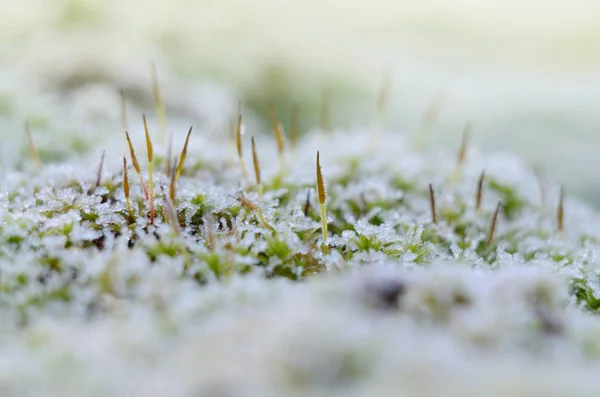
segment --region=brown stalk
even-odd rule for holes
[[[468,146],[471,131],[472,127],[471,123],[467,123],[463,132],[461,144],[458,154],[457,159],[457,168],[461,168],[465,163]]]
[[[184,162],[187,155],[188,146],[190,137],[192,132],[193,126],[191,126],[187,134],[184,146],[180,155],[180,156],[175,175],[175,182],[177,181],[182,171]]]
[[[177,158],[175,158],[171,168],[170,180],[169,189],[169,195],[171,200],[174,205],[176,205],[176,172]]]
[[[143,114],[143,120],[146,140],[147,152],[149,168],[149,194],[150,216],[150,223],[153,224],[155,216],[154,201],[154,194],[153,171],[153,147],[151,139],[149,133],[145,114]]]
[[[560,190],[559,203],[558,202],[557,213],[557,225],[559,232],[563,232],[564,230],[564,188],[561,184]]]
[[[131,213],[130,192],[129,178],[128,177],[127,162],[125,157],[123,157],[123,180],[124,194],[125,196],[127,209],[129,213]]]
[[[244,178],[249,185],[250,182],[250,178],[246,167],[243,158],[242,133],[243,124],[242,123],[242,117],[241,104],[240,102],[236,127],[236,138],[238,158],[242,171]]]
[[[245,197],[245,195],[241,192],[238,196],[237,198],[242,204],[244,206],[251,211],[257,212],[256,213],[260,221],[263,225],[266,228],[270,230],[274,231],[273,227],[268,224],[265,219],[260,208]]]
[[[457,156],[457,160],[454,171],[451,178],[451,183],[454,184],[459,181],[466,158],[471,128],[472,128],[470,123],[467,123],[463,132],[461,144]]]
[[[149,196],[147,187],[145,183],[142,175],[140,166],[132,144],[131,140],[127,131],[125,131],[126,137],[130,151],[130,154],[133,166],[140,179],[140,183],[146,200],[149,200]]]
[[[310,201],[311,195],[311,190],[309,189],[307,189],[307,194],[305,203],[304,208],[304,215],[307,216],[308,216],[311,206],[311,199]]]
[[[102,174],[105,156],[105,151],[103,151],[101,155],[101,157],[97,171],[95,187],[96,188],[100,187],[102,180]]]
[[[316,170],[317,181],[317,185],[318,191],[319,201],[321,204],[325,204],[327,196],[327,192],[326,191],[322,173],[322,168],[320,162],[320,153],[318,150],[317,155],[316,165],[317,171]]]
[[[492,218],[489,229],[488,235],[486,240],[486,244],[489,246],[491,243],[494,237],[497,221],[497,220],[502,204],[503,203],[499,202],[493,215]]]
[[[269,110],[277,145],[278,154],[279,154],[281,170],[283,170],[285,166],[284,155],[284,135],[281,124],[278,120],[275,105],[272,103]]]
[[[255,173],[255,177],[258,190],[259,196],[262,196],[261,172],[260,165],[256,148],[255,139],[253,135],[251,138],[252,150],[253,160],[253,164]]]
[[[434,190],[432,184],[429,184],[429,191],[430,207],[432,219],[433,224],[437,224],[437,219],[436,206],[435,195]]]
[[[238,195],[238,199],[242,204],[242,205],[246,207],[252,211],[253,211],[259,208],[254,204],[248,199],[247,199],[243,193],[240,193],[239,197]]]
[[[316,161],[316,168],[317,188],[320,206],[322,226],[323,242],[327,242],[327,225],[326,202],[327,194],[324,181],[323,179],[322,170],[320,162],[320,154],[318,150]]]
[[[480,211],[482,201],[483,185],[485,175],[484,171],[482,171],[479,178],[477,185],[476,196],[475,210],[478,212]]]

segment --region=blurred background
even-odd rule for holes
[[[302,131],[320,124],[323,102],[330,108],[331,128],[353,128],[371,125],[383,86],[388,92],[386,128],[408,136],[415,134],[433,103],[438,112],[428,137],[429,145],[458,148],[465,123],[472,123],[472,142],[486,151],[510,151],[591,202],[600,206],[600,24],[600,4],[597,0],[411,1],[369,0],[0,0],[0,127],[4,138],[3,163],[14,152],[10,144],[23,139],[23,120],[31,119],[42,149],[59,159],[71,150],[85,150],[86,141],[73,138],[88,130],[88,136],[121,134],[119,92],[123,92],[131,109],[152,110],[151,63],[155,64],[170,122],[180,119],[219,126],[243,100],[246,110],[256,115],[257,128],[265,124],[269,101],[275,101],[281,121],[287,126],[292,108],[299,107]]]

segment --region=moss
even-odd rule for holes
[[[204,194],[200,193],[193,197],[190,201],[190,203],[196,206],[202,207],[205,203],[206,201],[206,197]]]
[[[19,273],[16,278],[17,283],[22,286],[28,284],[29,280],[29,276],[27,274],[23,273]]]
[[[284,261],[286,261],[293,251],[293,250],[286,242],[282,240],[277,237],[266,237],[267,244],[267,248],[265,251],[266,255],[270,257],[277,257]]]
[[[156,243],[152,245],[147,248],[147,254],[151,261],[156,261],[159,256],[163,255],[169,257],[174,257],[181,254],[182,246],[177,242],[166,239],[159,239]]]
[[[377,239],[373,236],[358,235],[353,241],[356,245],[359,251],[369,252],[370,251],[380,251],[384,246],[382,242]]]
[[[81,210],[80,213],[82,221],[86,221],[92,224],[96,224],[94,223],[99,220],[99,215],[95,212],[92,210]]]
[[[309,228],[311,229],[297,230],[295,232],[297,236],[298,236],[301,241],[306,242],[312,241],[318,238],[319,234],[320,228]]]
[[[200,257],[201,261],[205,263],[214,276],[218,279],[229,276],[234,271],[233,266],[226,257],[224,257],[216,253],[208,253],[210,254],[205,254]]]
[[[40,265],[41,265],[52,271],[60,273],[64,270],[64,265],[62,259],[58,257],[50,256],[46,256],[40,259]]]
[[[579,278],[574,278],[572,281],[572,293],[575,297],[578,303],[586,308],[591,311],[596,311],[600,309],[600,299],[595,297],[591,287],[588,284],[587,279]]]
[[[469,207],[473,191],[447,189],[448,203],[441,199],[437,211],[437,224],[431,224],[430,214],[422,212],[429,208],[428,183],[406,178],[401,171],[381,169],[377,171],[362,169],[362,154],[339,159],[337,176],[329,179],[325,169],[324,177],[328,190],[327,204],[330,244],[317,246],[320,237],[320,215],[313,196],[306,205],[306,192],[314,192],[314,184],[306,181],[295,183],[291,169],[264,179],[264,194],[262,200],[253,195],[252,188],[247,189],[248,203],[237,202],[239,181],[233,187],[230,170],[238,165],[226,159],[207,163],[191,156],[178,183],[184,190],[190,181],[201,186],[196,190],[186,189],[186,194],[173,202],[177,219],[175,224],[168,221],[169,211],[161,200],[156,201],[156,225],[149,225],[149,205],[139,187],[131,191],[131,214],[125,208],[121,170],[109,175],[105,174],[100,189],[90,188],[96,167],[91,167],[89,183],[67,179],[56,185],[50,181],[29,187],[25,181],[7,192],[8,211],[3,225],[18,226],[22,233],[0,231],[7,247],[16,252],[22,249],[32,236],[41,240],[51,236],[66,236],[65,252],[105,251],[108,241],[127,237],[127,248],[143,250],[151,263],[157,263],[160,257],[183,258],[185,265],[183,275],[203,284],[214,278],[222,280],[254,270],[261,270],[269,277],[282,277],[298,280],[321,273],[328,268],[327,263],[343,261],[342,267],[360,262],[364,252],[419,265],[440,259],[459,258],[495,269],[500,254],[520,254],[527,262],[542,254],[558,268],[590,265],[575,258],[579,248],[564,249],[540,243],[553,237],[552,232],[539,227],[539,222],[525,229],[513,221],[530,211],[538,215],[544,214],[523,199],[518,186],[502,186],[492,175],[486,178],[491,200],[501,199],[503,203],[503,227],[497,230],[490,243],[486,241],[491,213],[476,213]],[[47,278],[46,271],[67,278],[71,268],[80,268],[73,261],[49,251],[43,243],[26,247],[36,253],[36,262],[39,266],[26,281],[31,284]],[[600,300],[589,286],[590,275],[577,280],[572,293],[581,304],[594,311],[600,309]],[[23,190],[34,194],[35,203],[26,209],[44,217],[33,219],[18,216],[22,203]],[[75,221],[68,217],[47,228],[61,216],[75,212],[84,230],[96,232],[89,237],[74,236]],[[89,283],[98,283],[106,294],[114,294],[110,273],[92,276]],[[579,246],[598,244],[600,238],[588,233],[577,238]],[[156,181],[163,179],[160,157],[156,156]],[[357,233],[357,221],[375,232]],[[212,185],[231,188],[228,193],[215,193]],[[22,285],[24,279],[14,276],[15,280],[4,286]],[[538,242],[530,247],[523,244],[528,238]],[[88,203],[101,202],[102,210]],[[376,173],[376,187],[373,191],[373,177]],[[266,213],[268,226],[261,219]],[[197,178],[208,175],[207,182]],[[51,190],[51,199],[45,194]]]
[[[7,237],[6,242],[14,248],[18,248],[25,239],[25,237],[20,235],[11,235]]]
[[[527,203],[523,198],[518,195],[514,188],[500,183],[493,179],[487,177],[487,186],[501,197],[503,214],[509,219],[514,219],[515,216],[523,210]]]

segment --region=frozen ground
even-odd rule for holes
[[[565,199],[563,229],[557,224],[558,186],[539,180],[512,156],[484,155],[471,145],[455,179],[456,152],[413,150],[410,139],[397,132],[383,133],[376,157],[368,154],[373,130],[314,131],[300,140],[294,155],[288,145],[284,156],[288,170],[281,176],[275,141],[265,134],[258,141],[264,196],[260,199],[253,183],[245,183],[230,135],[201,128],[194,131],[177,191],[178,232],[167,219],[170,213],[163,187],[169,182],[164,173],[165,146],[157,143],[156,120],[150,119],[150,131],[155,140],[156,223],[149,226],[148,208],[133,168],[129,167],[132,213],[126,208],[121,154],[128,152],[124,137],[107,138],[90,146],[86,154],[67,154],[37,171],[31,158],[23,153],[20,170],[5,174],[2,191],[1,326],[0,390],[4,396],[82,396],[133,395],[164,396],[394,395],[519,396],[549,395],[592,396],[600,391],[595,374],[598,369],[600,324],[595,312],[600,307],[597,259],[600,249],[597,213],[572,198]],[[323,248],[315,188],[315,153],[319,149],[328,193],[328,244]],[[131,117],[131,136],[141,164],[146,164],[141,125]],[[433,223],[427,184],[435,186],[437,223]],[[475,210],[478,177],[485,170],[480,211]],[[107,149],[99,188],[95,187],[100,150]],[[497,202],[504,202],[491,238],[489,233]],[[245,160],[252,176],[248,134],[243,137]],[[263,223],[257,209],[238,200],[240,188],[265,217]],[[174,153],[179,153],[184,134],[175,135]],[[66,135],[57,147],[72,144]]]
[[[229,1],[211,5],[202,2],[32,1],[0,1],[3,11],[0,34],[7,44],[0,53],[0,128],[5,139],[0,147],[0,396],[371,396],[375,395],[472,396],[594,396],[599,394],[600,344],[599,214],[579,199],[593,197],[596,131],[597,53],[596,2],[580,0],[567,8],[558,1],[518,8],[491,9],[460,0],[448,9],[436,3],[390,8],[389,2],[352,3],[320,2],[318,17],[312,8],[270,1],[257,4]],[[170,157],[179,156],[189,125],[195,126],[174,200],[168,200],[170,178],[165,174],[167,150],[152,104],[149,61],[157,62],[173,145]],[[129,129],[145,182],[149,182],[141,114],[146,112],[154,145],[156,223],[150,226],[149,201],[145,199],[122,130]],[[424,148],[413,145],[421,117],[440,85],[446,94],[441,114]],[[390,72],[394,85],[385,132],[371,126],[382,70]],[[270,94],[275,96],[286,134],[283,172],[272,131],[260,118]],[[332,102],[333,132],[316,129],[322,90],[331,85],[345,96]],[[243,154],[250,181],[244,180],[231,125],[239,97],[245,98]],[[323,243],[315,171],[318,149],[327,190],[328,244]],[[301,122],[311,129],[292,147],[287,111],[296,100],[310,113]],[[474,121],[465,162],[455,172],[464,120]],[[264,192],[261,199],[255,186],[250,136],[255,136]],[[125,200],[123,156],[127,158],[132,210]],[[42,162],[40,168],[26,140],[25,119]],[[121,118],[120,89],[127,99],[126,123]],[[560,217],[559,182],[568,186]],[[477,185],[483,170],[482,201],[477,210]],[[537,177],[528,163],[541,163],[546,172]],[[436,223],[432,218],[429,183],[435,194]],[[96,171],[105,150],[100,180]],[[250,203],[239,200],[241,190]]]

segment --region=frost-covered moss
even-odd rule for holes
[[[151,223],[149,200],[145,198],[133,168],[128,170],[131,192],[130,210],[125,200],[121,152],[128,152],[124,137],[89,148],[93,151],[108,150],[98,186],[97,157],[46,165],[39,171],[10,172],[3,180],[0,239],[0,305],[7,331],[0,336],[0,344],[12,347],[1,366],[10,364],[10,371],[0,371],[0,389],[8,396],[44,390],[57,396],[76,389],[79,395],[140,394],[204,395],[217,392],[258,395],[379,394],[405,389],[408,394],[434,395],[443,390],[474,396],[492,384],[490,395],[517,395],[569,389],[569,395],[600,390],[590,375],[597,366],[600,323],[592,313],[600,308],[600,292],[596,261],[599,250],[598,215],[577,200],[565,199],[563,231],[557,219],[558,188],[539,180],[511,156],[483,155],[471,148],[456,180],[454,153],[417,152],[396,133],[385,134],[377,152],[368,152],[369,131],[307,134],[294,151],[285,151],[283,169],[273,141],[262,135],[255,136],[262,172],[262,194],[243,177],[233,141],[202,132],[194,133],[172,204],[168,199],[170,179],[164,172],[166,148],[156,143],[154,175],[155,221]],[[327,191],[327,240],[322,238],[314,158],[318,149]],[[130,134],[143,165],[141,131]],[[476,208],[478,178],[485,169],[480,208]],[[515,370],[515,365],[527,365],[533,376]],[[535,378],[543,373],[552,374],[544,384]],[[435,223],[429,183],[434,191]],[[492,223],[499,201],[502,209]],[[36,379],[34,367],[45,374]],[[440,382],[426,381],[435,374]]]

